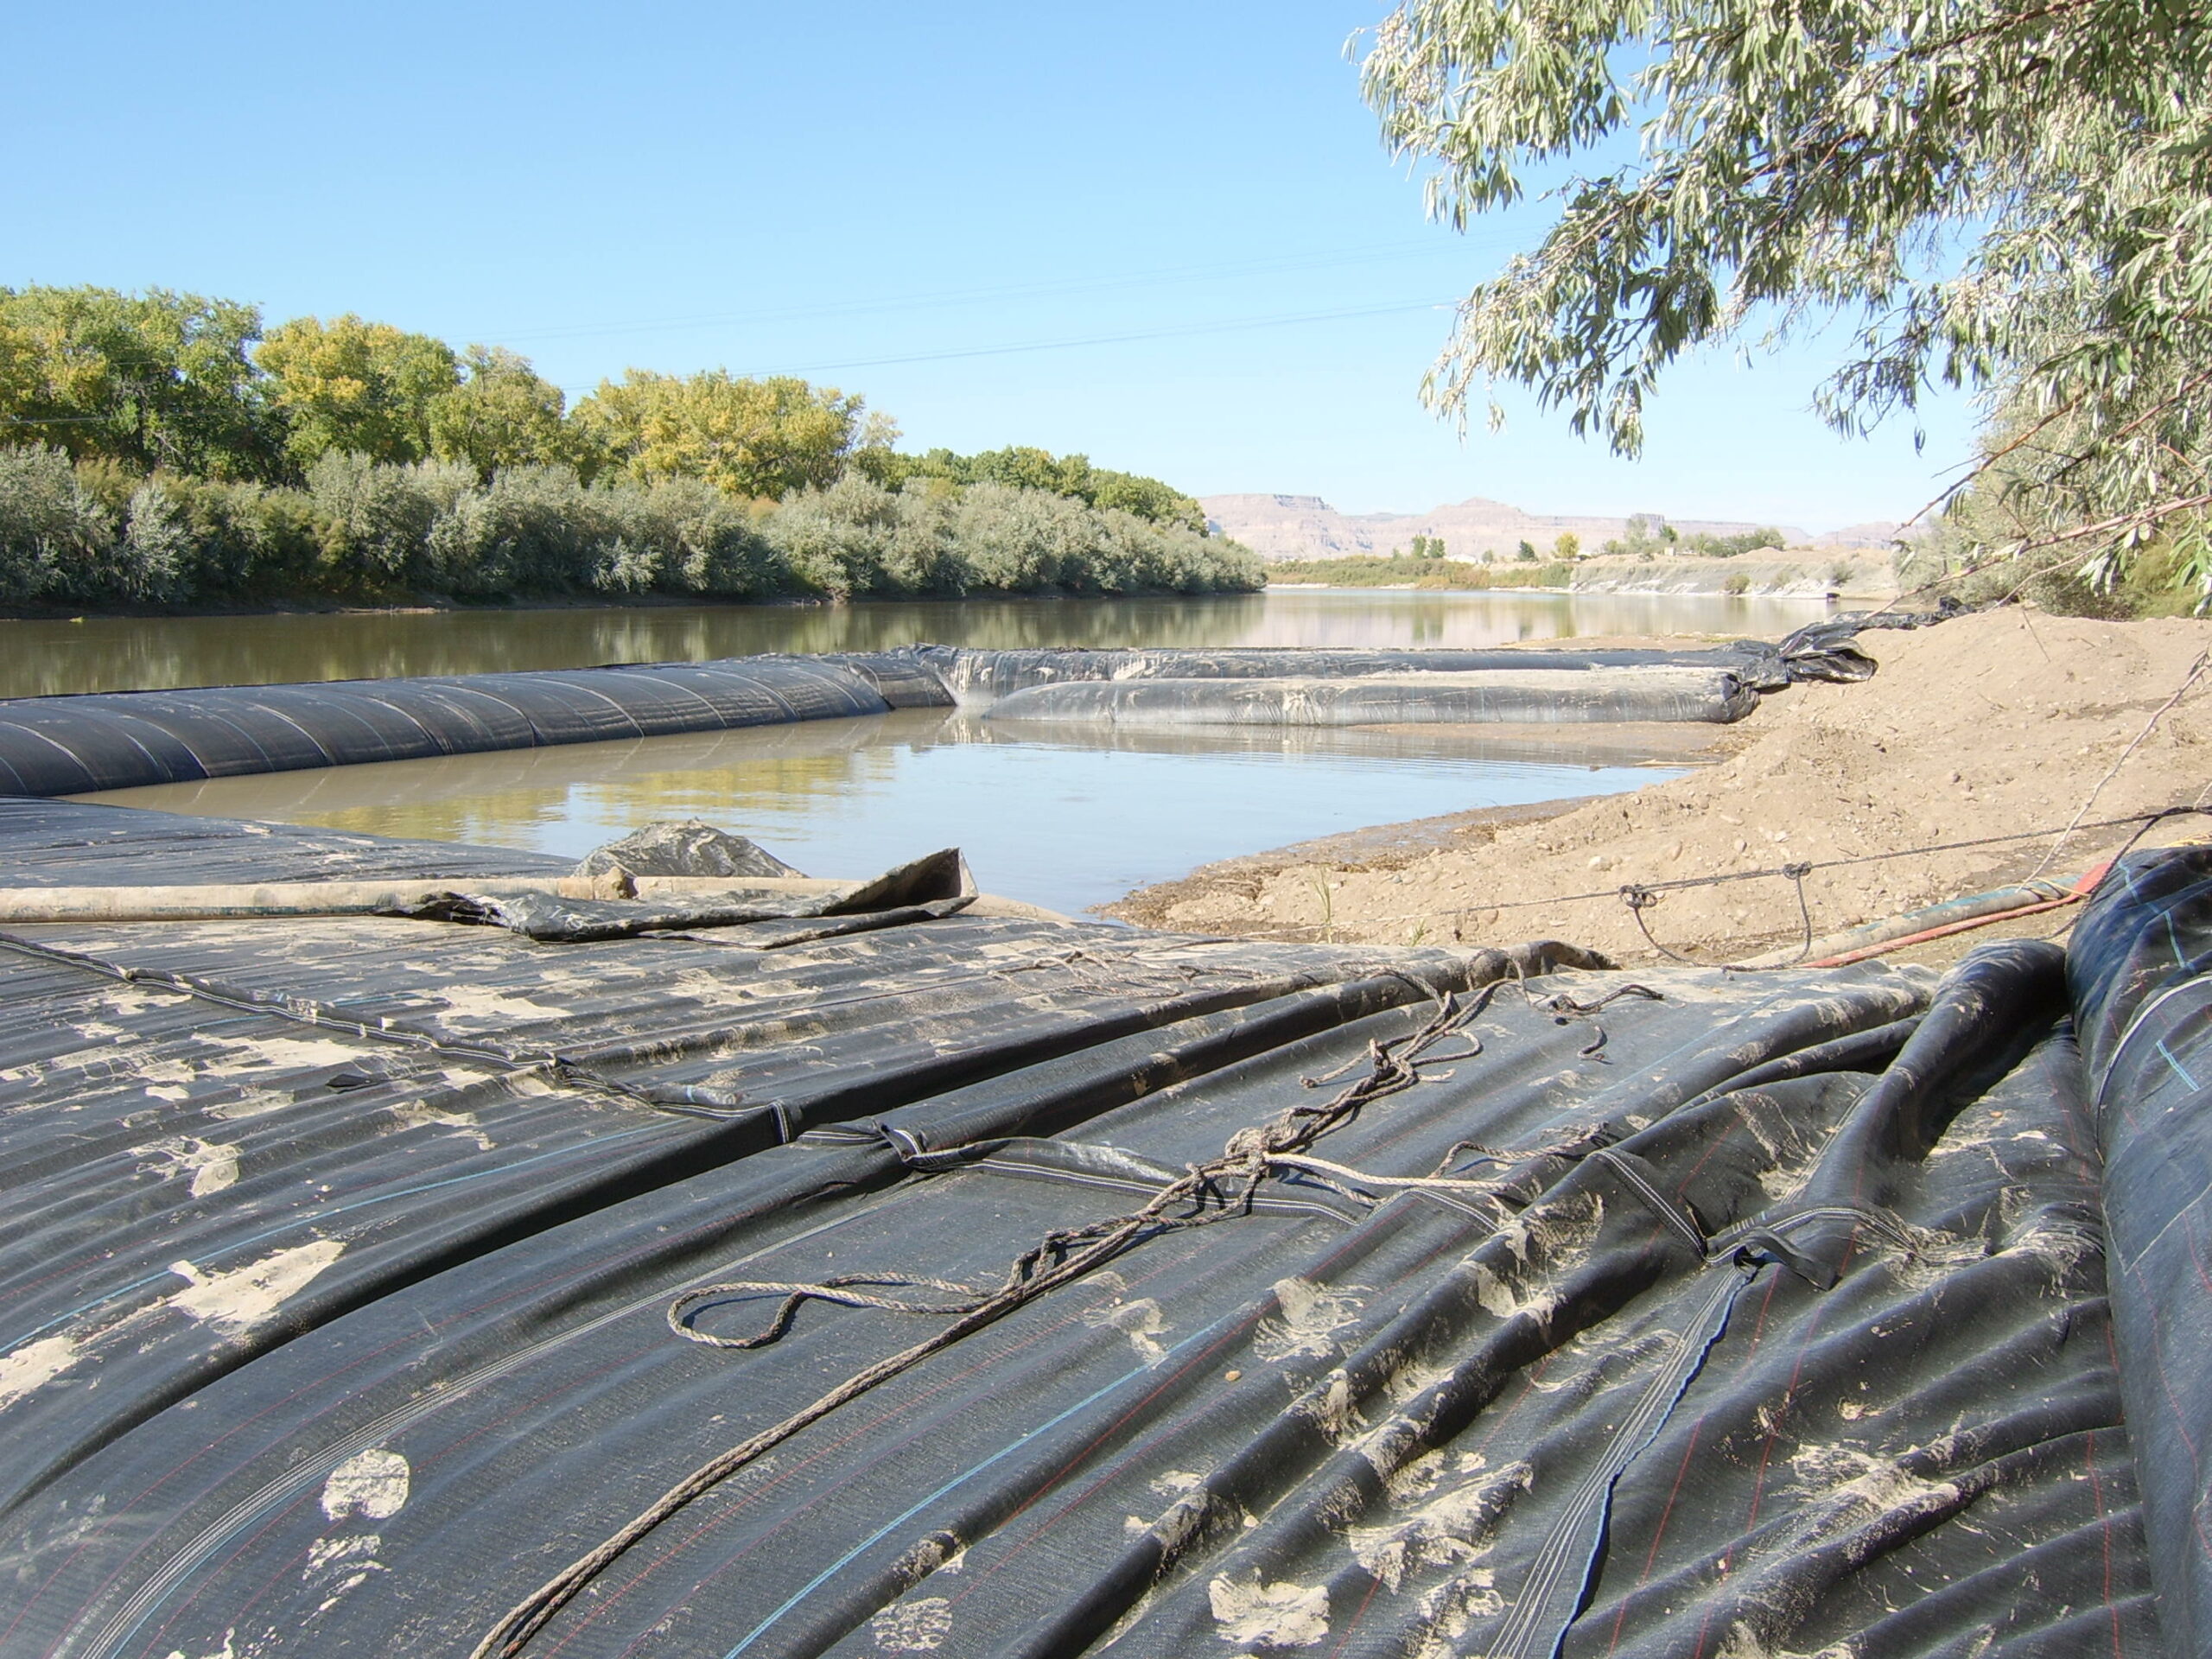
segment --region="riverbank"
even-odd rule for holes
[[[1147,926],[1222,934],[1398,944],[1421,939],[1481,944],[1537,937],[1564,938],[1634,963],[1662,960],[1618,889],[1815,863],[1803,887],[1816,934],[2036,874],[2071,879],[2111,855],[2126,834],[2108,829],[1891,857],[1908,849],[2009,836],[2211,798],[2212,671],[2161,715],[2212,643],[2212,622],[2176,620],[2117,624],[2043,615],[2017,606],[1914,632],[1868,633],[1859,643],[1882,666],[1870,683],[1793,687],[1741,725],[1719,732],[1690,775],[1603,800],[1569,803],[1532,820],[1531,809],[1364,832],[1362,842],[1295,848],[1203,868],[1183,880],[1134,893],[1107,913]],[[1732,960],[1802,938],[1792,881],[1770,875],[1665,892],[1642,917],[1666,948],[1710,961]]]
[[[1462,591],[1887,602],[1898,597],[1903,587],[1888,550],[1763,549],[1737,556],[1593,555],[1573,559],[1482,563],[1454,559],[1364,556],[1281,563],[1268,566],[1268,585],[1278,588],[1341,588],[1373,591]]]

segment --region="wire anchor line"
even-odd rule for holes
[[[1670,948],[1655,938],[1643,913],[1658,903],[1658,894],[1653,888],[1632,884],[1619,888],[1619,897],[1627,906],[1646,941],[1662,955],[1676,963],[1696,967],[1718,967],[1745,971],[1746,963],[1711,964],[1700,963]],[[1797,952],[1786,962],[1773,964],[1776,968],[1793,966],[1805,960],[1812,950],[1815,934],[1804,881],[1816,867],[1808,861],[1784,865],[1777,874],[1791,880],[1802,927],[1802,939]]]
[[[2147,825],[2163,818],[2204,810],[2195,805],[2176,805],[2151,811],[2083,823],[1953,842],[1924,844],[1844,858],[1807,861],[1802,867],[1808,873],[1853,867],[1938,853],[2007,844],[2096,830]],[[1444,913],[1452,916],[1548,906],[1618,898],[1630,889],[1652,895],[1745,880],[1789,876],[1795,865],[1784,865],[1696,877],[1683,877],[1543,898],[1461,906]]]

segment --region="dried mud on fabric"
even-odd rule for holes
[[[1217,940],[902,906],[853,918],[784,917],[562,943],[465,921],[371,918],[17,926],[0,948],[0,1652],[63,1656],[1129,1654],[2141,1654],[2196,1650],[2211,1623],[2196,1447],[2212,1430],[2211,1294],[2192,1266],[2209,1157],[2195,1079],[2212,1077],[2212,854],[2135,854],[2101,890],[2069,951],[2031,940],[1982,950],[1948,975],[1881,963],[1759,975],[1599,967],[1586,952]],[[17,886],[428,877],[453,882],[557,871],[524,855],[47,802],[0,799],[0,849]]]

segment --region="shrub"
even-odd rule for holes
[[[105,509],[80,486],[67,454],[58,448],[36,446],[0,449],[0,600],[18,601],[73,585],[81,573],[91,570],[105,558],[114,537],[114,519]]]
[[[849,473],[824,489],[805,489],[791,495],[768,519],[766,537],[798,584],[809,590],[842,599],[872,592],[881,574],[883,559],[896,519],[898,498],[892,491],[865,478]]]
[[[485,486],[470,482],[456,492],[427,531],[423,547],[427,572],[442,590],[467,597],[587,591],[607,562],[604,551],[620,537],[570,467],[554,465],[503,468]]]
[[[378,578],[420,582],[435,575],[428,544],[432,528],[477,481],[467,466],[447,462],[395,463],[376,461],[359,453],[330,450],[317,457],[306,470],[307,495],[320,522],[325,561],[332,566]]]
[[[125,596],[141,600],[175,601],[188,596],[194,547],[189,524],[176,497],[158,478],[149,480],[135,492],[130,502],[124,532],[111,562],[108,580]]]
[[[322,550],[319,522],[310,499],[303,491],[269,488],[257,484],[164,476],[164,488],[178,504],[189,537],[189,550],[181,574],[185,590],[201,596],[260,594],[313,586]]]
[[[646,591],[759,597],[785,591],[790,585],[786,568],[760,531],[761,511],[698,479],[671,479],[644,487],[625,484],[596,486],[592,493],[613,538],[600,552],[594,584],[605,591]]]
[[[1096,561],[1092,515],[1077,500],[1058,494],[994,483],[981,483],[965,489],[953,512],[952,535],[969,586],[983,590],[1019,593],[1063,586],[1079,587]]]
[[[316,458],[301,490],[167,475],[136,479],[110,462],[72,462],[58,448],[0,450],[0,598],[168,600],[295,591],[387,594],[396,589],[488,599],[537,593],[678,594],[747,597],[804,592],[837,597],[1001,592],[1205,592],[1256,589],[1265,580],[1257,559],[1237,543],[1052,492],[917,475],[892,490],[855,469],[825,488],[798,491],[780,505],[739,499],[696,478],[587,484],[567,465],[508,466],[480,483],[472,467],[445,462],[389,463],[334,450]]]

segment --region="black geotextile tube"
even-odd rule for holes
[[[464,881],[470,877],[565,875],[575,868],[575,861],[541,854],[460,843],[386,837],[322,827],[282,825],[0,795],[0,851],[9,887],[35,888],[81,886],[149,886],[180,882],[220,884],[379,879]]]
[[[1751,639],[1704,650],[1330,651],[1276,650],[986,651],[929,646],[806,657],[791,655],[448,677],[103,693],[0,701],[0,791],[34,797],[84,793],[220,777],[703,731],[988,702],[1023,688],[1076,681],[1143,679],[1358,678],[1409,673],[1486,672],[1674,667],[1706,669],[1727,689],[1685,714],[1680,690],[1628,700],[1603,718],[1733,718],[1754,706],[1758,695],[1805,678],[1864,677],[1873,667],[1834,628],[1816,641],[1796,635],[1789,650]],[[1460,719],[1479,694],[1462,690],[1421,718]]]
[[[995,721],[1039,721],[1171,728],[1190,725],[1326,727],[1514,721],[1574,723],[1637,721],[1731,723],[1756,710],[1761,695],[1729,671],[1654,668],[1631,671],[1490,671],[1458,679],[1423,673],[1366,679],[1156,678],[1040,684],[1010,692],[988,706],[983,717]]]
[[[797,657],[762,657],[697,664],[667,664],[453,677],[94,694],[0,701],[0,791],[33,796],[70,794],[220,777],[880,714],[893,706],[874,680],[844,664]]]
[[[1163,647],[989,649],[926,645],[882,655],[887,658],[907,654],[927,665],[963,703],[987,701],[1031,687],[1071,683],[1163,679],[1351,678],[1412,673],[1473,673],[1680,666],[1726,672],[1757,690],[1777,690],[1793,683],[1792,672],[1776,644],[1745,639],[1705,649],[1578,647],[1567,641],[1549,647],[1381,649],[1251,647],[1173,648]],[[1832,641],[1804,653],[1808,663],[1842,642]]]
[[[2174,1653],[2202,1653],[2212,1640],[2212,1522],[2207,1522],[2208,1452],[2212,1452],[2212,847],[2130,854],[2103,880],[2073,935],[2068,958],[2092,1105],[2105,1163],[2104,1208],[2110,1240],[2109,1270],[2123,1391],[2138,1459],[2160,1611]]]
[[[1033,924],[933,923],[915,895],[963,884],[955,855],[911,866],[894,911],[849,918],[873,931],[801,952],[836,923],[770,921],[638,948],[581,944],[548,953],[494,930],[396,922],[35,928],[0,951],[0,991],[16,1014],[0,1038],[0,1300],[8,1309],[0,1380],[13,1454],[0,1463],[0,1506],[217,1376],[323,1320],[499,1244],[825,1124],[1141,1034],[1158,1087],[1192,1033],[1243,1007],[1301,1007],[1329,1024],[1338,954],[1288,946],[1233,963],[1151,966],[1143,938],[1109,932],[1070,964],[1067,930]],[[73,803],[0,803],[0,847],[17,870],[99,849],[123,881],[174,879],[240,845],[281,874],[309,875],[327,859],[414,868],[429,845],[273,826],[230,825]],[[286,1289],[281,1321],[228,1317],[271,1287]],[[468,866],[478,849],[442,848],[448,866]],[[1388,979],[1389,997],[1425,995],[1420,984]],[[174,1320],[179,1296],[207,1317]],[[58,1386],[24,1388],[42,1370]]]
[[[1277,1169],[1248,1214],[1230,1177],[1193,1216],[854,1400],[686,1503],[602,1572],[523,1649],[571,1658],[914,1654],[1410,1653],[1998,1655],[2160,1652],[2129,1445],[2108,1341],[2094,1135],[2048,953],[2013,950],[1952,978],[1879,964],[1750,977],[1703,970],[1541,976],[1462,999],[1459,1033],[1311,1150],[1326,1167]],[[341,1309],[287,1298],[274,1331],[71,1459],[0,1522],[0,1651],[118,1659],[181,1654],[466,1655],[505,1611],[698,1466],[944,1321],[808,1302],[779,1341],[743,1352],[697,1346],[668,1329],[672,1299],[702,1284],[900,1275],[983,1287],[1050,1231],[1128,1212],[1144,1171],[1183,1172],[1292,1108],[1323,1104],[1434,1018],[1451,959],[1434,953],[1213,944],[954,918],[770,954],[738,948],[743,934],[540,948],[494,931],[373,921],[303,927],[276,953],[219,926],[131,930],[137,957],[362,1005],[379,986],[410,1024],[541,1042],[633,1080],[715,1083],[820,1131],[559,1210],[448,1265],[410,1268],[355,1233],[359,1180],[398,1194],[450,1159],[511,1173],[482,1217],[529,1211],[526,1162],[547,1134],[607,1136],[642,1114],[543,1097],[518,1135],[500,1109],[375,1139],[370,1166],[277,1109],[232,1119],[175,1101],[144,1124],[146,1075],[73,1029],[150,1017],[98,1001],[37,1026],[56,1045],[7,1131],[53,1171],[36,1211],[59,1227],[96,1180],[113,1203],[67,1253],[32,1235],[4,1246],[32,1277],[130,1242],[143,1262],[229,1266],[173,1223],[224,1224],[223,1194],[188,1201],[179,1174],[132,1174],[147,1142],[252,1135],[233,1193],[289,1206],[293,1238],[346,1245],[324,1276],[385,1273]],[[0,1412],[0,1425],[161,1385],[164,1350],[238,1340],[170,1309],[122,1330],[96,1391],[76,1371]],[[761,1331],[773,1293],[709,1300],[690,1322],[726,1338]],[[1839,1192],[1864,1211],[1840,1261],[1792,1254],[1821,1241]],[[105,1123],[104,1159],[72,1159],[50,1139]],[[686,1120],[665,1132],[671,1158],[709,1130]]]

